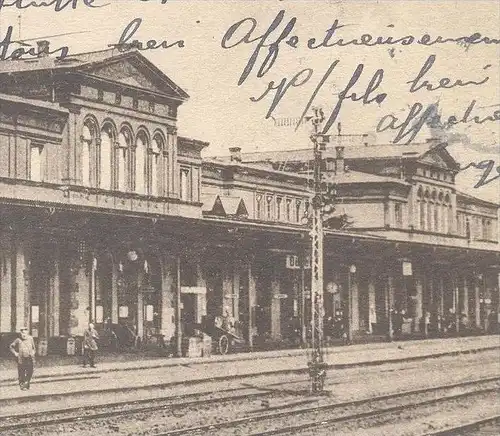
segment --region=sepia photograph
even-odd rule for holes
[[[491,0],[0,0],[0,436],[274,436],[480,436],[500,434],[500,2]]]

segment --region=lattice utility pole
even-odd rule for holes
[[[311,327],[309,335],[306,334],[310,351],[308,365],[311,382],[311,392],[315,393],[323,391],[327,365],[325,361],[323,325],[324,313],[324,303],[323,295],[324,291],[323,270],[323,213],[324,201],[322,189],[322,152],[325,148],[329,136],[323,134],[322,127],[324,119],[324,114],[321,108],[313,108],[313,115],[305,117],[305,121],[311,121],[313,125],[313,132],[310,137],[313,145],[314,157],[313,185],[312,214],[312,228],[310,233],[312,241],[311,266]],[[275,120],[275,126],[292,126],[302,122],[302,119],[285,119],[285,121]],[[279,169],[285,170],[286,162]]]
[[[324,315],[323,295],[324,291],[323,272],[323,232],[322,211],[323,203],[321,166],[322,162],[322,152],[325,148],[325,142],[322,133],[322,124],[324,120],[324,115],[321,109],[316,108],[312,110],[314,114],[311,120],[313,124],[314,131],[311,137],[314,153],[314,168],[313,183],[314,195],[312,201],[312,228],[311,232],[312,244],[311,267],[311,330],[310,343],[311,355],[308,363],[312,393],[323,391],[327,365],[324,359],[323,321]]]

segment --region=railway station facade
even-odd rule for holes
[[[15,332],[25,324],[38,339],[81,335],[90,320],[102,331],[113,327],[127,332],[134,345],[163,338],[167,342],[194,334],[191,327],[207,316],[228,315],[235,319],[246,344],[252,348],[289,340],[298,321],[303,340],[306,334],[310,301],[309,228],[311,149],[242,154],[243,144],[231,148],[229,157],[201,158],[208,143],[177,134],[177,109],[189,96],[139,52],[107,51],[70,56],[60,62],[48,56],[30,61],[1,62],[0,71],[0,333]],[[466,315],[472,325],[483,328],[499,304],[500,254],[497,205],[459,192],[454,183],[459,168],[453,158],[431,138],[427,143],[404,146],[371,144],[365,136],[334,138],[323,155],[325,182],[336,186],[337,228],[325,230],[325,317],[344,309],[349,297],[352,330],[363,335],[387,333],[390,309],[405,310],[411,331],[422,330],[422,320],[452,311]]]

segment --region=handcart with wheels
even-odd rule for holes
[[[221,316],[204,316],[201,324],[196,324],[194,327],[199,330],[208,335],[212,338],[213,347],[217,353],[224,355],[231,351],[233,349],[235,342],[241,342],[245,340],[240,336],[232,323],[228,322],[226,318]]]

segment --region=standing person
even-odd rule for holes
[[[83,346],[84,355],[83,358],[83,367],[86,367],[87,363],[89,363],[91,368],[95,368],[95,353],[98,348],[96,341],[99,339],[97,331],[94,328],[94,324],[89,323],[89,327],[84,331]]]
[[[22,390],[26,390],[30,388],[30,383],[33,373],[36,351],[33,338],[28,333],[27,327],[22,327],[20,330],[20,338],[17,338],[10,346],[11,351],[17,359],[18,367],[18,376],[20,388]]]

